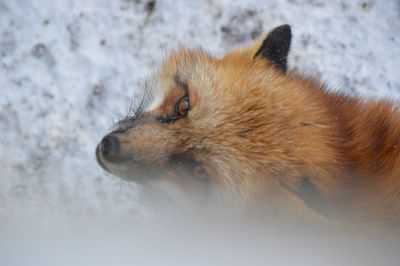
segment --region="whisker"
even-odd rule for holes
[[[126,113],[117,123],[122,123],[130,121],[131,122],[135,121],[140,115],[149,102],[152,100],[154,93],[154,88],[155,88],[153,79],[147,78],[144,80],[143,87],[143,92],[141,97],[139,101],[135,101],[135,100],[133,96],[129,104],[128,110]]]

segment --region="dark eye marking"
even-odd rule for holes
[[[188,94],[189,90],[189,86],[187,82],[182,79],[179,75],[180,74],[176,74],[174,77],[174,81],[176,85],[176,86],[180,87],[184,90],[185,94]]]

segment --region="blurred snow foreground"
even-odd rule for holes
[[[136,95],[140,95],[139,82],[153,71],[168,50],[183,44],[193,47],[200,46],[217,56],[236,46],[249,43],[260,35],[283,23],[291,24],[294,36],[289,61],[290,69],[318,76],[333,89],[341,89],[347,93],[385,97],[396,100],[400,98],[400,15],[399,1],[343,1],[301,0],[202,1],[164,0],[92,0],[88,1],[66,0],[0,0],[0,221],[0,225],[26,223],[42,228],[62,225],[71,220],[104,218],[116,221],[121,220],[140,221],[146,218],[148,211],[138,199],[140,189],[105,173],[96,163],[94,153],[95,145],[116,119],[125,113]]]

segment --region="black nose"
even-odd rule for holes
[[[119,142],[118,138],[114,135],[110,134],[110,135],[105,136],[102,140],[99,148],[102,155],[106,160],[110,160],[111,161],[119,157]]]

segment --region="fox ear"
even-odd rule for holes
[[[262,57],[267,59],[285,73],[287,70],[287,58],[290,48],[291,40],[292,36],[291,31],[291,27],[288,25],[283,25],[278,27],[271,31],[262,43],[261,46],[255,54],[253,59],[257,58]]]

